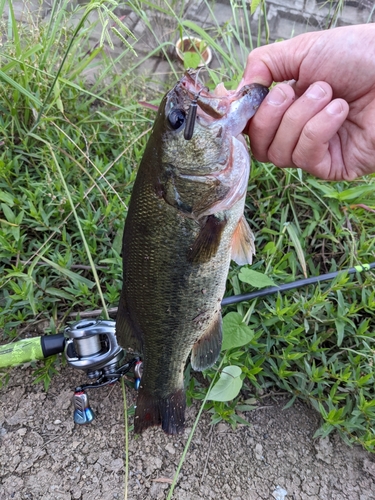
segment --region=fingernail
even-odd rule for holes
[[[326,93],[323,88],[319,85],[318,84],[314,84],[310,86],[306,92],[306,96],[307,96],[313,99],[322,99],[326,94]]]
[[[284,103],[286,101],[287,97],[283,90],[282,89],[278,87],[274,87],[270,92],[268,98],[268,103],[275,105],[280,105]]]
[[[341,113],[343,109],[342,104],[340,101],[334,100],[328,105],[326,109],[328,113],[332,115],[336,115],[341,114]]]

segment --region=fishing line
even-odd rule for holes
[[[359,265],[348,269],[342,270],[304,279],[298,280],[293,282],[271,287],[245,294],[240,294],[224,298],[221,303],[222,306],[225,306],[255,299],[256,298],[267,296],[280,292],[285,292],[294,289],[309,285],[331,280],[335,278],[341,273],[354,274],[358,272],[370,271],[370,270],[375,268],[375,262],[372,263]]]

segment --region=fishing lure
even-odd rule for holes
[[[188,112],[184,132],[184,136],[185,140],[190,140],[192,137],[194,132],[196,116],[197,114],[197,104],[201,91],[199,91],[191,102]]]

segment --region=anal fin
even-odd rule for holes
[[[238,265],[252,264],[252,258],[255,253],[254,236],[244,216],[242,216],[234,232],[232,240],[232,250],[231,257]]]
[[[218,311],[210,325],[194,345],[192,349],[191,360],[192,368],[197,371],[202,371],[212,366],[218,358],[221,350],[222,340],[222,319],[220,311]]]
[[[141,354],[143,349],[142,348],[143,340],[141,332],[137,328],[134,324],[129,313],[128,308],[126,304],[125,298],[123,292],[120,298],[116,320],[116,335],[118,343],[121,347],[127,350],[132,350],[137,353]]]

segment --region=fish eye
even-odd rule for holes
[[[173,130],[177,130],[178,129],[184,124],[185,120],[185,116],[186,116],[184,111],[180,109],[174,109],[169,113],[168,118],[169,123]]]

